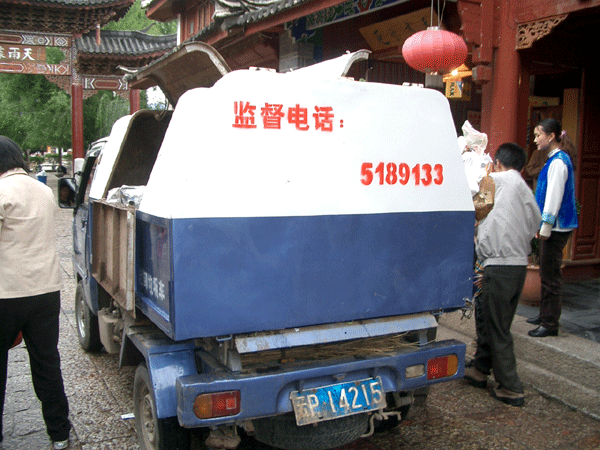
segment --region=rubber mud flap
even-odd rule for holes
[[[253,420],[255,439],[268,445],[285,450],[323,450],[338,447],[356,440],[367,431],[369,414],[359,414],[297,427],[294,413],[289,413],[283,415]]]

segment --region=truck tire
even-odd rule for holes
[[[133,396],[134,404],[135,427],[138,438],[138,442],[141,450],[189,450],[190,446],[190,432],[180,426],[176,417],[162,419],[158,419],[156,415],[155,399],[149,373],[144,363],[141,363],[136,370],[134,380]]]
[[[75,313],[77,328],[77,332],[80,346],[87,352],[98,352],[102,347],[99,334],[98,317],[92,313],[86,301],[83,284],[80,280],[77,286],[75,296]]]
[[[253,420],[255,439],[268,445],[285,450],[323,450],[338,447],[354,441],[367,431],[369,414],[359,414],[326,421],[313,425],[297,426],[294,414],[289,413],[283,415]]]

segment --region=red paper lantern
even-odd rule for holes
[[[409,37],[404,43],[402,47],[402,54],[407,64],[417,70],[427,73],[431,73],[445,71],[456,68],[462,65],[466,59],[468,52],[466,42],[459,36],[446,30],[442,30],[437,27],[430,27],[426,30],[418,32]]]

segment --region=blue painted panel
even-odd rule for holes
[[[96,315],[99,311],[98,292],[98,284],[95,278],[91,276],[92,262],[92,247],[93,221],[91,203],[87,202],[81,204],[75,213],[72,225],[73,243],[73,264],[74,272],[80,276],[83,283],[84,297],[91,311]]]
[[[195,374],[197,374],[193,350],[172,352],[158,354],[149,354],[147,357],[147,363],[153,387],[157,417],[160,418],[175,417],[177,413],[177,403],[176,382],[179,377]]]
[[[165,219],[153,217],[138,212],[136,216],[136,294],[139,300],[137,305],[142,311],[147,316],[169,336],[173,337],[173,324],[171,320],[174,305],[171,301],[172,293],[172,287],[171,226],[171,222]]]
[[[355,320],[461,307],[471,292],[473,245],[473,212],[446,212],[298,217],[172,219],[172,272],[166,270],[166,261],[156,264],[164,283],[172,287],[163,307],[169,312],[168,321],[172,329],[164,331],[176,340]],[[147,259],[157,258],[158,245],[146,241]]]

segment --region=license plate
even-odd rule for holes
[[[299,426],[323,421],[379,409],[386,407],[385,393],[382,388],[380,377],[373,379],[368,379],[352,382],[348,382],[300,391],[293,391],[290,395],[297,423]]]

